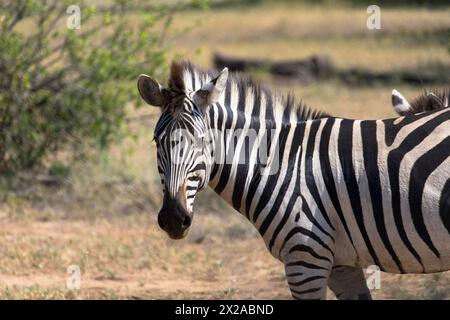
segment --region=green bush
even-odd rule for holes
[[[137,99],[136,83],[137,75],[143,72],[157,75],[163,73],[166,65],[165,52],[162,43],[173,14],[182,6],[166,5],[150,5],[139,11],[139,1],[107,1],[108,5],[95,7],[81,1],[74,2],[81,8],[81,29],[70,29],[66,23],[71,13],[66,11],[73,1],[43,0],[2,0],[0,10],[0,176],[39,166],[48,154],[57,151],[67,151],[71,160],[83,155],[87,145],[95,145],[95,149],[107,147],[118,135],[124,123],[125,107],[128,102]]]

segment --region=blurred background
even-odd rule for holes
[[[390,102],[390,93],[394,87],[411,100],[428,89],[449,87],[450,81],[450,7],[448,1],[348,1],[192,0],[103,1],[1,0],[0,9],[0,299],[149,299],[174,298],[249,299],[290,298],[281,263],[271,257],[260,237],[250,224],[209,189],[198,196],[196,207],[196,216],[190,235],[183,241],[172,241],[158,228],[156,220],[162,196],[157,173],[155,146],[151,141],[159,110],[142,104],[136,86],[137,75],[144,72],[165,83],[171,59],[188,59],[202,68],[229,66],[233,70],[249,73],[275,91],[292,92],[307,104],[336,116],[366,119],[387,118],[396,116]],[[448,272],[434,275],[393,275],[382,273],[380,290],[373,290],[373,297],[380,299],[450,299],[450,276]],[[80,289],[67,286],[72,266],[79,268],[81,274]],[[380,28],[368,28],[374,13],[371,4],[379,5]]]

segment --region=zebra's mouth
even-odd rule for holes
[[[184,207],[179,197],[173,198],[165,194],[163,205],[158,215],[158,223],[161,228],[166,232],[171,239],[182,239],[187,235],[192,222],[193,214],[187,211]]]
[[[186,229],[180,233],[176,233],[168,232],[166,231],[169,237],[173,240],[180,240],[184,238],[188,235],[189,231],[189,227],[188,229]]]
[[[167,224],[163,225],[160,222],[160,227],[166,232],[171,239],[176,240],[182,239],[186,237],[189,232],[190,227],[189,229],[190,222],[189,221],[188,225],[184,223],[174,223],[179,221],[177,221],[169,220]]]

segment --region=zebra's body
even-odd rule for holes
[[[387,272],[402,273],[426,273],[450,270],[450,110],[443,110],[395,119],[379,120],[353,120],[330,117],[295,104],[292,99],[284,99],[238,78],[227,80],[223,93],[204,113],[203,122],[210,129],[204,132],[212,142],[204,152],[211,156],[205,165],[203,182],[207,181],[216,192],[252,222],[261,234],[271,254],[285,264],[287,278],[293,296],[297,298],[325,298],[327,284],[341,298],[370,298],[370,293],[366,286],[362,268],[374,265]],[[187,96],[183,104],[184,111],[190,114],[196,109],[194,93],[204,88],[212,78],[209,74],[201,72],[187,63],[170,78],[180,78]],[[256,155],[266,138],[268,131],[272,132],[268,145],[269,162],[262,164]],[[216,148],[220,144],[225,145],[225,155],[229,146],[233,145],[233,161],[218,161]],[[187,211],[191,211],[197,189],[191,186],[185,194]],[[245,140],[251,130],[258,134],[252,145],[246,145]],[[163,182],[168,168],[160,165]],[[247,160],[238,164],[238,160],[243,154]],[[200,120],[192,117],[192,124]],[[269,170],[275,174],[261,174]]]

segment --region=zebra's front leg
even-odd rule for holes
[[[351,267],[347,266],[336,266],[332,268],[328,284],[330,288],[339,300],[371,300],[372,298],[365,279],[364,273],[362,268]]]
[[[291,255],[289,261],[285,265],[286,278],[293,298],[298,299],[326,299],[326,293],[328,280],[332,264],[332,260],[331,258],[316,252],[313,248],[303,245],[299,245],[292,248],[296,254]]]

